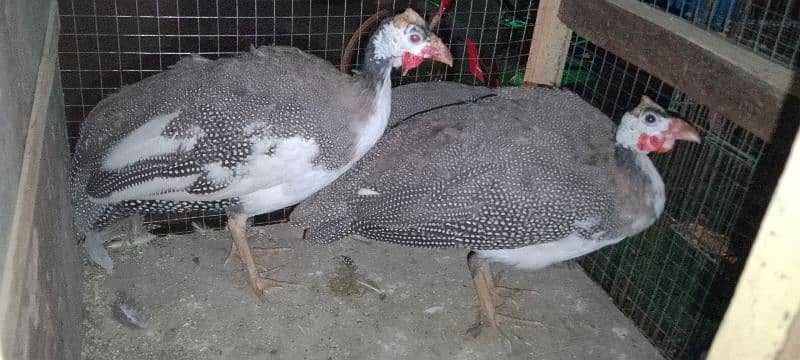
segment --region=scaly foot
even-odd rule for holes
[[[245,266],[248,273],[248,281],[251,288],[258,297],[263,300],[264,290],[275,287],[282,287],[286,285],[298,285],[292,283],[275,280],[261,275],[258,271],[246,238],[246,223],[247,217],[239,214],[229,214],[228,224],[227,225],[233,239],[231,251],[224,264],[228,264],[233,256],[238,256],[242,261]],[[286,249],[259,249],[262,251],[286,251]]]
[[[523,291],[531,292],[535,294],[539,293],[533,290],[495,286],[495,282],[488,263],[479,258],[476,253],[471,252],[468,256],[468,263],[476,291],[480,309],[476,323],[467,330],[467,334],[477,338],[483,327],[487,326],[497,331],[503,336],[509,338],[502,329],[499,323],[501,319],[525,325],[534,325],[539,326],[544,325],[540,322],[516,317],[499,312],[498,309],[504,307],[508,298],[518,307],[513,299],[516,295]]]

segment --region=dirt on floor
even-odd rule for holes
[[[324,359],[662,359],[656,350],[613,304],[607,295],[576,266],[556,266],[537,272],[522,272],[494,266],[495,273],[501,273],[497,285],[534,290],[516,292],[499,311],[528,321],[503,320],[501,334],[485,327],[476,338],[466,332],[476,322],[478,308],[464,250],[418,249],[355,239],[350,239],[326,246],[313,246],[299,240],[297,232],[284,225],[251,228],[249,239],[254,248],[288,248],[255,257],[272,278],[298,284],[269,289],[261,302],[246,285],[243,268],[238,260],[223,266],[231,242],[226,230],[156,238],[147,245],[111,252],[115,271],[110,275],[96,267],[86,264],[84,296],[85,307],[83,359],[161,359]]]

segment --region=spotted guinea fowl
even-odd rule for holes
[[[383,22],[370,40],[361,77],[342,74],[328,62],[290,47],[262,47],[236,57],[213,61],[197,56],[182,60],[171,69],[124,88],[100,102],[83,123],[71,168],[70,189],[76,211],[75,228],[99,258],[107,257],[101,245],[109,235],[105,230],[118,219],[137,214],[160,214],[199,210],[228,211],[228,229],[233,237],[231,255],[237,254],[247,267],[249,284],[259,296],[266,289],[282,283],[258,275],[245,235],[247,218],[293,205],[331,182],[349,168],[374,145],[384,131],[390,111],[391,80],[389,75],[393,67],[414,68],[427,59],[453,64],[450,52],[436,35],[428,31],[424,20],[410,9]]]
[[[573,93],[563,90],[540,88],[509,88],[496,91],[497,96],[426,112],[402,122],[394,128],[352,169],[329,186],[298,205],[290,216],[292,224],[305,228],[304,238],[315,243],[328,243],[352,234],[375,240],[420,247],[454,247],[471,249],[468,260],[486,325],[497,327],[496,293],[488,262],[500,262],[524,269],[539,269],[554,263],[578,257],[639,233],[655,222],[665,207],[665,185],[647,154],[651,152],[666,152],[672,149],[676,140],[700,141],[697,132],[684,121],[667,115],[663,109],[645,96],[638,106],[624,115],[615,135],[613,121]],[[396,91],[394,101],[402,101],[405,94]]]

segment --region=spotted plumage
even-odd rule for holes
[[[655,221],[663,209],[664,188],[661,179],[645,154],[615,143],[614,125],[610,119],[574,94],[563,89],[500,89],[494,97],[422,113],[398,124],[349,172],[332,184],[299,205],[291,215],[292,223],[307,228],[306,239],[319,243],[327,243],[354,234],[376,240],[421,247],[461,247],[475,250],[484,257],[526,268],[538,268],[583,254],[640,232]],[[419,91],[411,88],[407,93],[402,87],[395,90],[395,103]]]
[[[286,140],[294,137],[312,142],[318,150],[311,158],[312,164],[323,171],[337,171],[353,159],[361,120],[365,122],[373,108],[373,100],[359,81],[337,72],[325,61],[290,48],[280,47],[265,47],[237,57],[211,61],[197,57],[184,59],[172,69],[124,88],[99,104],[85,121],[75,153],[71,185],[77,210],[76,223],[83,230],[103,227],[118,217],[133,212],[168,212],[198,207],[186,205],[209,200],[207,208],[223,208],[251,192],[245,185],[242,191],[215,199],[204,199],[203,195],[219,192],[249,170],[244,165],[255,156],[270,157]],[[143,189],[142,183],[168,178],[176,182],[175,188]],[[132,207],[117,203],[126,199],[151,200]],[[183,200],[173,204],[169,194],[183,192]],[[326,95],[335,91],[348,101]],[[259,187],[270,187],[268,182]],[[299,71],[307,76],[298,77]]]
[[[212,61],[199,56],[186,57],[168,70],[121,89],[98,104],[83,122],[73,159],[69,186],[75,211],[74,221],[77,235],[86,237],[94,259],[99,257],[109,272],[111,263],[101,246],[106,228],[121,218],[136,214],[180,213],[189,210],[220,210],[229,213],[228,225],[236,245],[232,254],[238,253],[247,266],[251,286],[259,296],[268,283],[259,275],[244,238],[245,218],[293,205],[330,183],[348,169],[374,145],[386,127],[391,107],[391,70],[396,67],[412,68],[429,58],[452,66],[452,56],[438,37],[428,31],[418,14],[410,10],[384,22],[369,42],[362,74],[355,77],[341,73],[328,62],[292,47],[265,46],[234,57]]]

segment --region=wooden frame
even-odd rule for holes
[[[797,186],[800,182],[800,142],[796,142],[787,163],[742,274],[737,285],[736,291],[712,346],[707,360],[747,359],[800,359],[800,244],[798,238],[800,229],[800,190]]]
[[[533,43],[526,72],[526,80],[530,83],[558,84],[550,80],[560,75],[555,59],[565,59],[569,44],[564,45],[564,30],[558,30],[567,28],[686,93],[692,98],[728,118],[765,141],[770,141],[782,117],[787,115],[780,110],[788,96],[798,97],[800,86],[793,85],[793,72],[722,38],[672,15],[635,0],[542,0],[533,37]],[[558,6],[558,21],[550,18],[539,20],[554,11],[550,6]]]
[[[541,0],[525,78],[527,84],[559,85],[572,31],[686,93],[692,98],[725,116],[765,141],[774,141],[776,145],[788,147],[796,136],[800,110],[800,82],[792,71],[672,15],[635,0]],[[796,186],[800,181],[800,143],[796,143],[788,160],[733,298],[707,359],[800,359],[800,245],[797,238],[800,233],[800,191]]]
[[[537,11],[536,24],[529,53],[536,56],[529,56],[526,68],[524,81],[526,85],[560,85],[566,60],[572,32],[566,25],[561,22],[557,15],[561,4],[561,0],[541,0]]]
[[[45,174],[49,170],[43,168],[43,150],[45,146],[48,110],[57,74],[59,20],[57,2],[51,2],[43,50],[38,70],[32,107],[30,115],[14,213],[9,234],[9,245],[6,253],[0,278],[0,359],[22,359],[29,343],[35,341],[28,319],[35,312],[30,303],[30,297],[36,297],[39,284],[39,247],[40,238],[35,223],[36,199],[40,186],[41,174]]]

